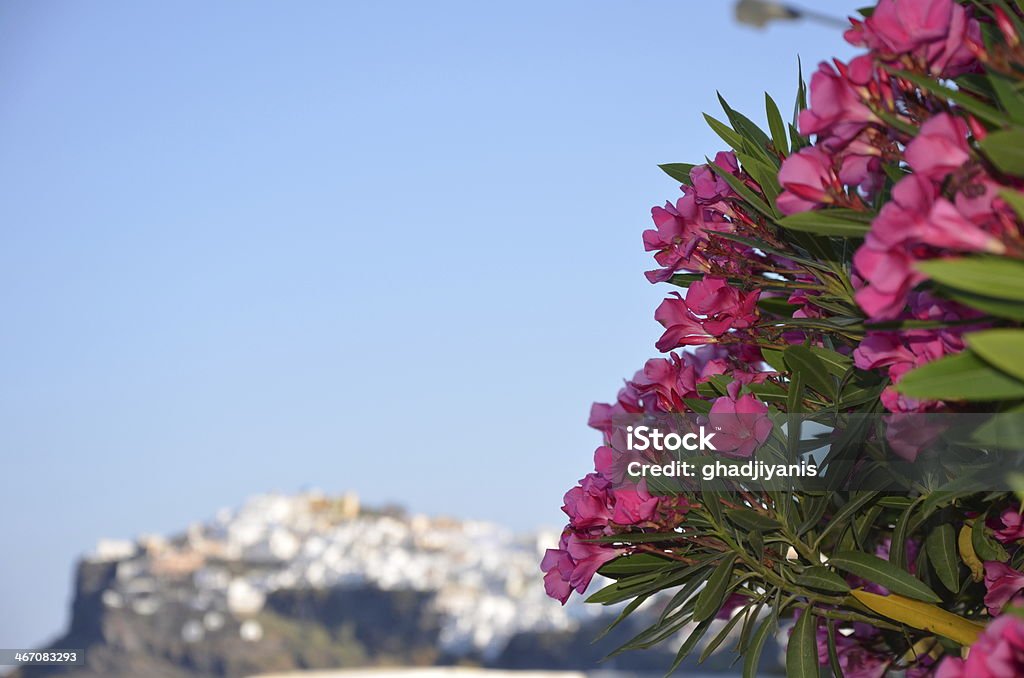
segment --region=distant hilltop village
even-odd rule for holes
[[[334,497],[313,492],[290,496],[274,494],[253,497],[239,509],[219,511],[211,521],[192,524],[177,536],[146,535],[130,541],[104,539],[79,563],[70,626],[50,647],[85,649],[85,666],[20,668],[18,678],[61,676],[77,678],[245,676],[302,669],[389,666],[469,665],[513,669],[584,670],[598,668],[664,672],[676,648],[667,644],[662,651],[623,654],[599,666],[599,659],[651,622],[658,609],[640,610],[598,643],[593,642],[619,610],[575,603],[563,607],[545,595],[538,563],[545,548],[557,542],[558,533],[516,535],[494,524],[412,515],[399,508],[365,509],[353,493]]]
[[[156,615],[164,605],[185,603],[194,612],[179,631],[184,642],[194,642],[229,625],[236,625],[241,638],[255,642],[264,634],[258,618],[271,594],[282,590],[375,587],[381,590],[429,591],[435,593],[434,605],[440,617],[440,649],[457,656],[477,653],[485,659],[495,659],[513,635],[524,630],[569,630],[578,625],[573,616],[591,611],[583,607],[565,608],[545,599],[537,566],[544,547],[538,534],[521,539],[492,524],[404,514],[403,509],[361,510],[358,496],[350,493],[335,497],[311,493],[295,496],[267,495],[254,497],[238,510],[221,510],[211,522],[191,524],[184,534],[170,539],[150,534],[135,541],[102,540],[86,559],[90,563],[117,563],[112,585],[104,590],[100,600],[109,608],[126,608],[141,616]]]

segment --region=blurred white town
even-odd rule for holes
[[[515,535],[494,524],[404,514],[401,510],[361,511],[357,494],[346,494],[334,499],[315,492],[293,496],[258,495],[237,509],[223,509],[209,522],[191,524],[182,537],[169,539],[159,535],[144,535],[135,541],[101,540],[88,561],[117,563],[115,583],[101,595],[107,607],[128,607],[138,615],[154,615],[166,602],[185,602],[196,613],[181,626],[181,638],[191,643],[231,622],[244,640],[259,640],[263,633],[256,619],[270,593],[280,589],[374,586],[383,590],[406,589],[435,592],[434,604],[442,622],[439,638],[441,649],[455,656],[478,653],[486,660],[497,658],[511,637],[522,631],[571,630],[578,626],[580,617],[600,615],[602,610],[578,604],[563,606],[545,596],[538,567],[544,548],[557,543],[558,534]],[[173,584],[189,577],[194,586],[178,587]],[[246,564],[244,570],[231,564]]]
[[[355,494],[335,496],[309,492],[296,495],[267,494],[253,497],[238,508],[221,510],[210,520],[194,523],[172,537],[149,533],[130,540],[103,539],[79,562],[69,625],[50,648],[82,648],[85,662],[77,666],[25,666],[13,674],[19,678],[135,678],[244,678],[257,675],[290,675],[313,670],[344,671],[344,675],[384,675],[383,671],[417,671],[416,675],[468,675],[475,671],[519,670],[571,672],[664,672],[679,643],[670,641],[652,651],[624,654],[603,663],[608,652],[654,621],[664,600],[656,596],[595,644],[619,609],[585,604],[576,596],[565,607],[545,595],[539,564],[545,548],[558,542],[557,531],[515,534],[495,524],[411,514],[398,507],[364,508]],[[701,670],[728,671],[732,660],[718,651]]]

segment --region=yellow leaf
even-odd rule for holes
[[[936,605],[915,600],[894,594],[884,596],[870,593],[861,589],[855,589],[850,593],[855,599],[871,610],[887,618],[907,625],[920,630],[928,631],[947,638],[965,646],[973,644],[979,635],[985,629],[983,625],[973,622],[941,608]]]
[[[961,529],[958,536],[958,544],[961,557],[963,561],[970,569],[973,581],[978,582],[982,581],[984,577],[984,566],[974,550],[972,539],[972,530],[970,525],[966,524]]]

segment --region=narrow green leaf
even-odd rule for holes
[[[790,369],[801,374],[803,382],[807,384],[823,395],[833,399],[836,395],[836,384],[824,362],[806,346],[800,345],[794,345],[784,351],[785,362]]]
[[[991,71],[988,77],[989,82],[1000,104],[1012,122],[1018,124],[1024,124],[1024,96],[1016,89],[1015,81]]]
[[[879,491],[871,490],[873,491],[862,491],[854,498],[848,502],[833,515],[819,537],[819,541],[826,535],[838,528],[841,528],[847,524],[850,518],[858,512],[878,495]]]
[[[828,644],[829,662],[835,678],[844,678],[844,674],[838,654],[836,643],[835,625],[833,620],[827,618],[826,622],[827,626],[827,638]]]
[[[1003,257],[974,256],[957,258],[937,259],[921,262],[916,265],[917,269],[936,281],[951,288],[989,297],[1024,302],[1024,262]]]
[[[922,582],[907,572],[882,559],[870,554],[853,551],[839,552],[828,559],[828,565],[855,575],[873,583],[883,586],[892,592],[922,601],[936,603],[942,599]]]
[[[941,284],[936,287],[941,294],[966,306],[975,308],[989,315],[1016,320],[1024,321],[1024,303],[1017,301],[995,298],[955,289]]]
[[[909,397],[924,400],[998,401],[1024,398],[1024,382],[997,370],[970,351],[964,351],[958,354],[950,355],[915,369],[905,375],[895,387],[897,391]]]
[[[714,616],[701,622],[697,626],[690,634],[683,643],[679,649],[673,662],[665,675],[670,675],[692,652],[714,621]]]
[[[959,104],[962,108],[972,113],[976,116],[996,126],[1003,127],[1008,123],[1008,118],[1004,113],[980,101],[967,93],[952,89],[944,85],[928,76],[921,75],[895,69],[888,69],[895,75],[916,85],[925,91]]]
[[[1024,130],[1017,128],[997,131],[990,134],[983,140],[979,144],[982,151],[998,169],[1007,174],[1014,176],[1024,176]]]
[[[713,618],[722,606],[731,580],[736,554],[731,554],[723,559],[711,574],[704,588],[698,596],[694,609],[693,620],[700,622]]]
[[[816,639],[818,620],[811,608],[804,610],[797,622],[789,639],[786,652],[786,674],[788,678],[818,678],[819,672],[817,645]]]
[[[808,568],[796,578],[796,584],[817,590],[833,593],[848,593],[851,589],[844,579],[824,566],[813,566]]]
[[[744,150],[745,145],[743,137],[724,123],[707,114],[703,116],[707,123],[712,129],[731,149],[740,151]]]
[[[972,529],[971,542],[975,552],[982,561],[991,561],[1006,562],[1009,557],[1004,547],[986,533],[985,519],[986,515],[980,515],[975,520]]]
[[[789,152],[789,148],[786,125],[776,104],[769,94],[765,92],[766,114],[772,139],[772,143],[776,151],[787,156]]]
[[[622,611],[617,615],[616,619],[597,635],[592,642],[596,642],[604,637],[615,628],[630,615],[653,594],[650,593],[639,596],[626,605]]]
[[[755,530],[763,532],[781,529],[781,525],[775,520],[752,510],[742,509],[730,509],[725,512],[729,520],[744,530]]]
[[[870,229],[870,222],[852,219],[845,215],[837,215],[836,212],[852,213],[852,210],[814,210],[806,212],[796,213],[777,220],[778,225],[789,230],[807,232],[822,236],[833,236],[851,238],[863,238]]]
[[[743,678],[755,678],[760,664],[761,655],[767,638],[774,628],[776,623],[774,615],[768,614],[754,635],[750,647],[747,649],[743,669]]]
[[[717,93],[718,99],[734,130],[741,134],[749,142],[748,149],[755,151],[767,159],[771,157],[767,155],[767,148],[771,142],[769,138],[758,125],[742,114],[731,108],[721,94]]]
[[[942,584],[950,591],[954,593],[959,592],[959,560],[956,543],[956,532],[954,527],[951,523],[945,522],[934,527],[926,538],[925,543],[929,561]]]
[[[652,554],[638,553],[617,558],[609,562],[600,568],[599,573],[604,576],[612,578],[619,578],[624,576],[650,572],[672,565],[673,561]]]
[[[715,652],[718,648],[731,634],[733,630],[746,615],[748,610],[745,608],[736,612],[716,635],[707,643],[698,660],[699,664],[703,662]],[[747,603],[748,606],[752,603]]]
[[[1024,381],[1024,330],[1016,329],[996,329],[972,333],[966,336],[967,345],[985,361],[1002,371],[1017,379]]]
[[[690,177],[690,171],[696,166],[688,163],[668,163],[666,164],[660,164],[659,168],[669,176],[681,183],[688,186],[692,185],[692,181]]]
[[[999,192],[999,196],[1013,209],[1019,219],[1024,220],[1024,193],[1011,189],[1004,189]]]
[[[709,167],[714,174],[726,181],[735,192],[740,195],[744,202],[757,211],[771,219],[775,219],[778,215],[774,207],[766,202],[759,196],[744,182],[729,172],[719,167],[709,160],[708,161]]]

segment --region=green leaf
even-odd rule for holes
[[[651,554],[640,553],[619,557],[602,566],[599,571],[601,575],[612,578],[616,578],[659,570],[673,564],[670,560]]]
[[[789,640],[786,652],[786,674],[788,678],[818,678],[819,674],[818,658],[816,637],[817,633],[818,620],[811,608],[804,610],[800,617],[797,621]]]
[[[1024,381],[1016,379],[994,368],[970,351],[964,351],[924,365],[906,374],[895,387],[897,391],[909,397],[922,400],[968,401],[997,401],[1024,398]]]
[[[892,592],[922,601],[936,603],[942,600],[929,587],[909,573],[876,556],[856,551],[848,551],[835,554],[828,561],[828,565],[855,575],[873,583],[883,586]]]
[[[889,556],[888,560],[895,566],[901,568],[905,568],[906,544],[906,538],[913,513],[917,505],[916,500],[905,507],[895,525],[891,541]]]
[[[847,372],[853,364],[852,358],[822,347],[814,346],[808,346],[809,350],[823,362],[830,373],[837,377],[841,378],[845,376]]]
[[[1000,104],[1007,114],[1012,122],[1019,124],[1024,124],[1024,97],[1017,89],[1013,80],[993,72],[988,75],[989,82]]]
[[[724,123],[705,113],[704,118],[713,131],[728,144],[731,149],[742,151],[745,147],[743,137]]]
[[[781,525],[775,520],[752,510],[742,509],[730,509],[725,512],[729,520],[745,530],[755,530],[763,532],[781,529]]]
[[[1004,547],[987,534],[985,523],[986,515],[981,515],[975,519],[972,529],[971,542],[975,552],[980,559],[984,561],[991,561],[1006,562],[1009,556]]]
[[[789,153],[789,148],[786,125],[776,104],[769,94],[765,92],[766,114],[772,139],[772,143],[777,152],[786,155]]]
[[[735,613],[716,635],[707,643],[700,656],[698,662],[701,663],[714,653],[717,648],[730,636],[733,630],[738,624],[747,615],[747,608]]]
[[[1024,304],[1014,301],[989,297],[951,288],[941,284],[936,286],[940,293],[968,307],[972,307],[990,315],[1017,320],[1024,321]]]
[[[916,85],[925,91],[959,104],[963,109],[992,124],[999,127],[1004,127],[1008,122],[1007,116],[1000,111],[980,101],[967,93],[952,89],[929,77],[895,69],[888,69],[895,75]]]
[[[1019,219],[1024,220],[1024,193],[1011,189],[1004,189],[999,192],[999,196],[1013,209]]]
[[[1024,354],[1024,330],[1016,329],[996,329],[972,333],[966,336],[967,345],[985,361],[1013,377],[1020,380],[1024,380],[1024,362],[1022,358]]]
[[[760,659],[767,637],[773,630],[776,623],[776,619],[773,615],[769,614],[760,625],[753,638],[750,647],[747,649],[743,669],[743,678],[755,678],[760,663]]]
[[[1014,176],[1024,176],[1024,130],[1017,128],[997,131],[990,134],[983,140],[979,144],[982,151],[998,169],[1007,174]]]
[[[956,532],[954,527],[951,523],[945,522],[933,528],[926,538],[925,545],[929,561],[942,584],[950,591],[954,593],[959,592],[959,560],[956,543]]]
[[[836,644],[835,625],[832,619],[826,620],[827,628],[827,634],[829,662],[835,678],[844,678],[844,673],[840,661]]]
[[[870,217],[870,213],[861,213],[850,210],[831,209],[833,210],[815,210],[793,214],[777,220],[778,225],[789,230],[808,232],[823,236],[834,236],[852,238],[863,238],[870,229],[870,222],[851,216],[864,214]]]
[[[790,369],[801,374],[802,380],[821,394],[833,399],[836,395],[836,384],[827,367],[820,357],[811,351],[808,347],[801,345],[794,345],[784,351],[785,362]]]
[[[732,109],[720,93],[717,93],[719,101],[733,128],[749,141],[747,148],[758,153],[767,159],[771,159],[766,150],[771,141],[758,125],[742,114]]]
[[[614,621],[603,630],[595,637],[593,642],[600,640],[615,628],[631,614],[653,594],[649,593],[637,597],[628,604],[625,607],[619,614]]]
[[[671,674],[686,658],[693,651],[708,629],[715,620],[713,616],[700,622],[697,626],[688,636],[679,649],[673,662],[666,675]]]
[[[690,172],[695,166],[694,164],[684,163],[669,163],[665,164],[660,164],[659,168],[672,178],[687,186],[692,185],[692,181],[690,177]]]
[[[1024,262],[1004,257],[976,257],[967,257],[929,260],[917,264],[917,269],[934,280],[953,289],[961,290],[982,296],[1024,302]]]
[[[847,503],[838,511],[830,519],[818,539],[819,541],[832,530],[843,527],[851,517],[855,515],[862,508],[878,496],[881,492],[874,490],[861,492]]]
[[[731,579],[736,555],[732,554],[723,559],[711,574],[704,588],[698,596],[694,609],[693,620],[700,622],[714,618],[724,602]]]
[[[851,589],[844,579],[824,566],[813,566],[806,569],[796,579],[796,584],[817,590],[833,593],[848,593]]]
[[[717,166],[708,158],[708,166],[714,174],[728,183],[733,190],[741,197],[746,204],[769,218],[774,219],[778,216],[773,206],[768,204],[759,196],[744,182],[726,170]]]

